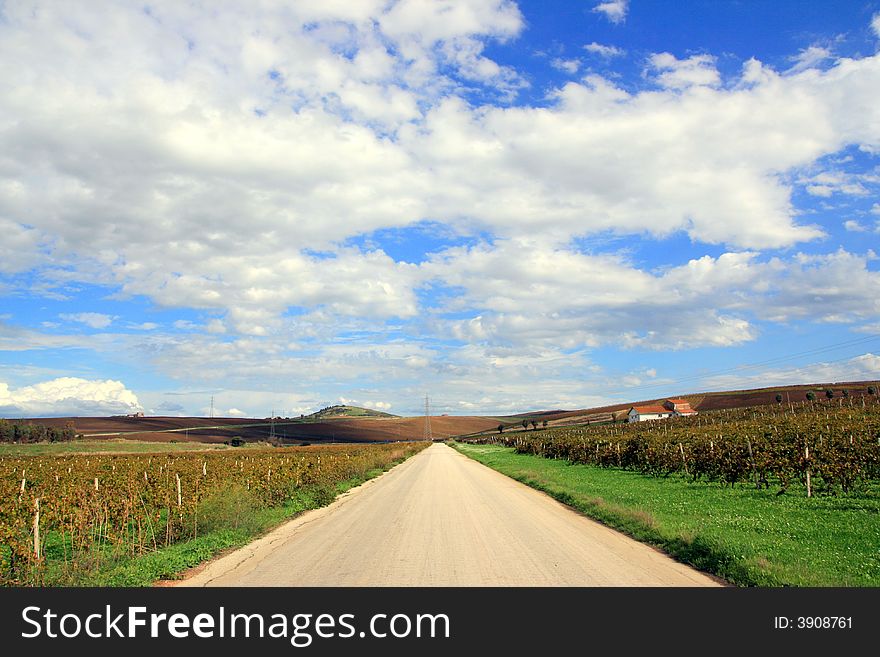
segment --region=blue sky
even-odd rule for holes
[[[214,12],[185,3],[5,3],[0,8],[0,409],[5,417],[110,413],[206,414],[213,395],[218,415],[303,414],[341,401],[403,414],[419,414],[427,392],[437,413],[504,413],[543,408],[573,408],[717,389],[880,378],[880,105],[880,2],[515,2],[504,0],[343,0],[260,6],[231,3]]]

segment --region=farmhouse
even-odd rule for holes
[[[677,416],[688,416],[695,415],[698,413],[690,407],[690,403],[682,399],[669,399],[664,402],[664,408],[672,411]]]
[[[628,414],[628,422],[635,422],[662,419],[668,418],[673,416],[673,411],[662,405],[657,404],[649,405],[635,406],[631,408]]]
[[[632,407],[629,412],[627,418],[627,422],[634,422],[663,419],[674,417],[692,416],[698,413],[690,407],[689,402],[681,399],[669,399],[661,404],[655,404],[636,406]]]

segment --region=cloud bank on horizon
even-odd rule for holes
[[[769,7],[663,7],[618,0],[547,12],[540,3],[499,0],[366,0],[359,2],[229,4],[211,12],[196,3],[10,2],[0,10],[0,415],[105,414],[133,408],[168,414],[205,414],[211,394],[232,415],[300,414],[340,400],[399,413],[416,413],[427,390],[438,412],[496,412],[592,404],[664,394],[756,381],[751,375],[716,377],[740,364],[792,357],[763,371],[760,381],[796,382],[797,377],[880,378],[873,337],[880,334],[880,202],[880,104],[880,5],[795,12],[784,1]],[[748,25],[777,25],[773,40]]]

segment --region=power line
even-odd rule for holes
[[[425,416],[424,439],[427,441],[433,441],[430,419],[429,402],[429,398],[427,394],[425,396]]]

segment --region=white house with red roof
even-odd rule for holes
[[[630,409],[627,418],[629,422],[635,422],[653,420],[665,419],[673,417],[683,417],[695,415],[697,412],[691,408],[689,402],[681,399],[668,399],[662,404],[649,404],[634,406]]]
[[[665,419],[673,416],[673,411],[660,404],[646,404],[632,407],[628,414],[628,422],[635,422],[652,420]]]

